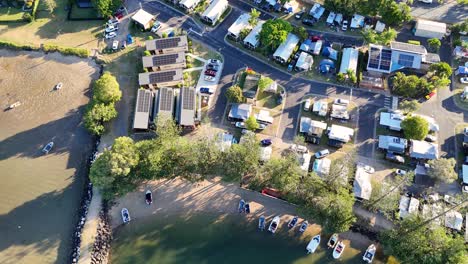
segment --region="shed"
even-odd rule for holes
[[[133,15],[131,19],[141,27],[146,30],[150,28],[153,25],[151,25],[154,18],[154,15],[151,14],[142,9],[140,9]]]
[[[254,49],[258,46],[259,42],[258,36],[262,29],[262,27],[265,22],[266,21],[258,21],[257,25],[256,25],[243,41],[244,45],[248,47],[249,48]]]
[[[332,69],[335,69],[335,65],[333,61],[328,59],[324,59],[320,62],[319,69],[320,73],[325,74],[325,73],[329,73]]]
[[[427,220],[429,219],[433,219],[431,223],[436,225],[440,226],[442,221],[441,222],[441,217],[438,217],[436,218],[437,215],[441,215],[443,213],[443,209],[441,204],[439,203],[434,203],[432,204],[423,204],[422,211],[422,217]]]
[[[387,151],[395,153],[402,154],[405,152],[407,145],[407,140],[403,138],[396,137],[383,135],[379,135],[379,139],[378,144],[379,149],[387,150]]]
[[[371,179],[370,174],[366,172],[362,166],[358,165],[356,169],[355,178],[353,186],[354,192],[355,197],[364,200],[369,200],[371,196],[372,190]]]
[[[445,35],[447,32],[447,25],[444,23],[427,20],[422,19],[418,19],[416,22],[414,30],[414,35],[419,37],[430,38],[435,38],[442,39]]]
[[[459,231],[461,231],[461,230],[463,223],[463,218],[462,214],[456,211],[452,210],[449,210],[445,215],[445,226],[452,229]]]
[[[350,141],[353,137],[354,135],[354,131],[352,128],[336,125],[332,125],[328,134],[329,139],[340,141],[346,143]]]
[[[228,32],[228,36],[234,39],[238,39],[240,33],[243,29],[250,28],[249,20],[251,16],[250,15],[249,13],[245,13],[241,15],[240,15],[234,23],[229,27]]]
[[[184,87],[180,89],[180,94],[178,100],[177,118],[178,124],[184,127],[195,127],[196,110],[196,105],[197,101],[195,88],[191,87]]]
[[[382,33],[385,29],[385,25],[386,26],[383,22],[379,21],[378,20],[375,27],[375,31],[378,33]]]
[[[410,149],[410,157],[418,159],[438,159],[439,155],[438,149],[438,145],[436,144],[424,141],[414,140],[410,140],[411,144]]]
[[[289,33],[286,40],[278,47],[273,55],[274,59],[283,64],[287,62],[294,51],[295,48],[299,42],[299,38],[295,35],[291,33]]]
[[[350,118],[347,110],[347,106],[345,105],[332,104],[332,111],[330,115],[333,118],[347,120]]]
[[[236,121],[245,121],[251,115],[252,111],[252,105],[248,104],[232,104],[231,107],[231,109],[228,116],[229,120]]]
[[[326,23],[332,25],[330,24],[334,24],[334,22],[336,15],[334,12],[330,12],[327,18]]]
[[[325,8],[320,5],[321,4],[315,3],[311,9],[309,13],[309,15],[313,17],[316,20],[320,20],[321,17],[325,11]]]
[[[314,161],[312,170],[318,174],[319,176],[323,176],[328,174],[330,170],[331,164],[331,160],[327,158],[322,158],[324,159],[317,159]]]
[[[299,58],[297,59],[296,66],[296,71],[308,71],[312,68],[313,62],[313,57],[307,53],[305,52],[301,52]]]
[[[269,111],[267,110],[260,110],[259,113],[255,114],[255,116],[256,120],[260,123],[271,124],[273,124],[274,118],[271,116]]]
[[[349,69],[353,70],[356,75],[357,75],[357,68],[359,53],[357,49],[353,48],[345,48],[344,50],[343,48],[343,53],[339,72],[342,73],[346,74],[347,70]]]
[[[226,0],[213,0],[209,6],[203,13],[201,17],[202,19],[211,25],[215,25],[218,20],[228,7],[228,1]]]
[[[322,56],[328,57],[329,58],[333,60],[337,60],[338,56],[338,51],[333,49],[334,48],[328,47],[324,47],[322,51]]]
[[[326,116],[328,112],[328,102],[323,100],[319,100],[319,101],[314,102],[312,111],[316,113],[320,116]]]
[[[351,20],[350,27],[350,28],[354,29],[361,28],[364,26],[364,16],[358,14],[354,14]]]
[[[266,146],[268,147],[261,147],[260,150],[260,161],[264,162],[270,160],[272,153],[272,147],[270,146]]]
[[[179,6],[180,6],[186,10],[186,11],[190,11],[194,9],[198,4],[201,0],[182,0],[179,2]]]
[[[278,91],[278,85],[276,81],[272,81],[264,90],[264,92],[276,94]]]
[[[134,120],[133,125],[133,129],[140,129],[144,130],[148,129],[148,125],[150,120],[150,114],[152,110],[153,97],[153,93],[149,90],[145,89],[138,89],[137,98],[135,109]]]

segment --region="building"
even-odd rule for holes
[[[269,111],[267,110],[260,110],[259,113],[258,113],[254,115],[256,119],[259,123],[268,124],[266,125],[273,124],[274,120],[275,119],[271,116]]]
[[[311,156],[308,152],[304,153],[298,153],[298,160],[300,167],[302,170],[307,172],[309,169],[310,164]]]
[[[187,36],[183,35],[184,36],[181,36],[165,38],[158,39],[148,40],[145,42],[146,50],[150,51],[153,54],[160,54],[171,53],[184,52],[188,51],[188,45]]]
[[[462,183],[466,185],[468,185],[468,165],[462,165]]]
[[[295,67],[296,71],[307,71],[311,70],[314,61],[313,60],[313,56],[310,55],[305,52],[301,52],[299,57],[297,60]]]
[[[347,73],[348,69],[351,69],[357,76],[357,68],[358,62],[359,52],[357,49],[353,48],[344,48],[339,72],[345,74]]]
[[[345,105],[332,104],[332,110],[330,116],[330,117],[338,119],[347,120],[349,120],[349,114],[347,110],[347,106]]]
[[[315,159],[314,163],[313,161],[313,166],[312,170],[317,173],[317,175],[321,176],[322,177],[328,174],[329,174],[331,165],[331,160],[327,158],[323,158],[321,159]]]
[[[195,128],[196,122],[196,105],[197,101],[195,88],[191,87],[184,87],[180,89],[178,101],[178,105],[176,113],[176,119],[178,124],[183,127]]]
[[[209,6],[203,13],[201,17],[202,19],[211,25],[214,26],[221,16],[226,10],[228,7],[228,1],[226,0],[213,0]]]
[[[352,29],[356,29],[365,27],[364,26],[364,18],[363,16],[358,14],[354,14],[351,20],[350,27]]]
[[[240,15],[234,23],[229,27],[228,32],[228,37],[230,37],[236,40],[239,38],[240,32],[244,29],[250,29],[249,19],[251,17],[249,13],[245,13],[241,15]]]
[[[330,12],[326,20],[326,23],[330,25],[333,25],[334,24],[335,16],[336,18],[336,13],[332,12]]]
[[[325,11],[325,8],[320,5],[321,4],[315,3],[309,12],[309,15],[313,17],[314,19],[318,21],[322,16]]]
[[[155,100],[154,115],[155,117],[161,114],[173,117],[174,116],[175,104],[175,89],[166,87],[162,87],[156,90],[155,91]]]
[[[174,86],[183,83],[183,73],[182,69],[174,69],[172,70],[161,71],[155,72],[147,72],[139,74],[139,85],[146,88],[155,88],[167,86]]]
[[[440,62],[440,58],[438,54],[428,53],[425,47],[421,45],[417,45],[401,42],[392,41],[390,47],[386,47],[379,45],[369,44],[369,57],[367,66],[367,70],[370,71],[389,74],[388,73],[406,68],[417,69],[422,69],[424,64],[431,65],[429,64]]]
[[[245,47],[252,49],[258,48],[259,42],[258,36],[262,29],[262,27],[265,22],[266,21],[258,21],[257,24],[251,31],[243,41]]]
[[[378,33],[382,33],[385,29],[386,26],[385,23],[381,22],[382,21],[377,21],[375,28],[375,31]]]
[[[329,139],[334,140],[336,140],[345,143],[349,142],[353,138],[354,134],[354,130],[352,128],[336,125],[332,125],[329,131],[328,135]]]
[[[155,16],[147,12],[142,9],[141,9],[137,11],[131,18],[137,25],[146,30],[152,27],[154,17]]]
[[[312,111],[313,112],[320,116],[326,116],[328,112],[328,102],[324,100],[321,100],[314,102],[313,106]]]
[[[434,38],[441,39],[446,35],[447,31],[447,25],[444,23],[426,20],[422,19],[418,19],[416,22],[414,30],[414,35],[419,37],[428,38]]]
[[[356,169],[355,178],[353,186],[354,193],[355,197],[359,199],[360,200],[369,200],[372,192],[371,177],[369,173],[365,171],[364,167],[358,164]]]
[[[318,140],[322,137],[323,131],[327,128],[327,124],[323,122],[319,121],[313,120],[307,117],[301,117],[300,122],[299,133],[303,134],[307,142],[311,140],[308,140],[308,137],[313,137],[318,139]]]
[[[337,24],[341,25],[341,24],[343,20],[343,15],[340,13],[339,13],[337,14],[336,15],[334,20]]]
[[[299,38],[295,35],[291,33],[289,33],[286,40],[278,47],[273,55],[273,58],[277,61],[283,64],[287,63],[295,48],[299,42]]]
[[[228,115],[228,119],[231,121],[244,121],[248,118],[249,118],[252,112],[252,105],[248,104],[232,104]]]
[[[383,135],[379,135],[378,147],[389,152],[401,154],[404,154],[408,145],[408,143],[406,139],[397,137]]]
[[[411,214],[417,214],[418,212],[419,204],[419,200],[416,199],[411,197],[411,198],[405,195],[402,195],[399,204],[399,214],[401,219],[405,218]]]
[[[148,127],[150,119],[150,115],[152,108],[153,97],[153,93],[149,90],[143,89],[138,89],[137,95],[137,99],[135,109],[134,120],[133,125],[133,129],[140,130],[144,130],[148,129]]]
[[[428,160],[431,159],[437,159],[439,158],[438,145],[436,144],[424,141],[414,140],[410,140],[410,156],[411,158]]]
[[[391,130],[397,131],[401,131],[401,122],[407,117],[402,114],[403,113],[397,112],[392,112],[394,113],[386,112],[381,112],[380,116],[380,120],[379,124],[386,127]],[[438,125],[432,117],[425,116],[423,115],[413,114],[413,116],[419,116],[425,119],[428,123],[428,127],[430,131],[434,131],[435,132],[439,131],[439,127]]]
[[[182,0],[179,2],[179,6],[185,10],[186,12],[190,12],[191,11],[198,5],[201,0]]]
[[[142,59],[143,63],[143,67],[148,69],[151,71],[155,71],[168,70],[182,68],[186,68],[186,61],[184,52],[176,52],[178,53],[164,54],[148,56],[144,56]]]
[[[308,52],[314,55],[319,55],[321,51],[323,45],[323,41],[322,40],[318,40],[314,42],[312,42],[310,43]]]

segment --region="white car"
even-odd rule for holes
[[[245,123],[243,122],[236,122],[235,125],[237,128],[244,128],[242,129],[246,128]]]
[[[372,167],[368,165],[365,165],[363,168],[365,169],[363,170],[370,174],[373,174],[375,171],[376,170]]]
[[[417,1],[422,2],[428,4],[432,4],[433,2],[433,0],[419,0]]]
[[[105,38],[107,39],[111,39],[116,37],[117,36],[116,32],[111,32],[107,34],[105,34]]]
[[[107,33],[113,32],[118,30],[118,26],[108,25],[105,30],[106,34]]]
[[[401,169],[397,169],[395,172],[396,174],[401,176],[406,175],[407,172],[406,171]]]
[[[161,27],[161,26],[160,22],[156,21],[153,25],[151,29],[151,32],[154,33],[158,31]]]
[[[303,110],[305,111],[309,111],[311,106],[311,100],[309,99],[308,98],[305,102]]]
[[[348,21],[346,20],[344,20],[342,26],[342,28],[340,28],[344,31],[347,31],[348,27]]]
[[[116,18],[115,18],[108,20],[108,21],[106,25],[109,26],[116,26],[120,23],[118,19]]]
[[[119,46],[119,41],[115,40],[116,41],[113,41],[112,45],[112,49],[115,50],[117,50]]]
[[[210,81],[211,82],[215,81],[215,77],[211,76],[205,76],[204,79],[206,81]]]
[[[462,77],[461,79],[460,77],[460,82],[464,84],[468,84],[468,77]]]

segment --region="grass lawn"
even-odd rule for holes
[[[7,7],[4,7],[0,8],[0,21],[15,21],[22,20],[23,14],[26,13],[22,11],[21,8]]]
[[[203,58],[206,59],[217,59],[223,61],[223,59],[222,57],[217,51],[202,44],[191,39],[192,43],[193,54]]]
[[[68,21],[66,18],[67,15],[65,9],[67,0],[56,0],[57,6],[53,14],[49,14],[46,10],[44,0],[39,3],[36,21],[29,23],[20,23],[0,25],[0,39],[23,44],[30,44],[39,45],[46,42],[64,46],[85,48],[90,49],[96,48],[100,45],[96,37],[101,34],[102,21]]]
[[[256,104],[258,107],[263,107],[271,109],[277,111],[281,111],[281,107],[282,105],[277,103],[277,97],[279,96],[278,94],[268,93],[260,91],[259,91],[257,95],[257,99]]]

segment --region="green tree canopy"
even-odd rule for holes
[[[263,91],[268,87],[274,82],[271,78],[263,76],[262,76],[258,82],[258,89],[261,91]]]
[[[252,131],[256,131],[259,127],[259,125],[257,121],[254,116],[250,116],[250,118],[249,116],[245,122],[245,125],[247,129],[248,130]]]
[[[121,99],[122,93],[120,90],[119,85],[115,77],[109,72],[105,72],[99,79],[95,81],[93,88],[93,99],[98,102],[107,104],[116,102]]]
[[[107,122],[116,117],[117,117],[117,112],[113,104],[108,104],[108,105],[100,103],[91,103],[87,108],[85,113],[83,117],[84,124],[87,129],[93,134],[97,135],[101,135],[105,132],[104,122]]]
[[[399,109],[403,111],[406,114],[413,113],[411,112],[415,112],[420,109],[421,104],[416,100],[404,100],[406,101],[402,101],[399,105]]]
[[[303,41],[308,38],[309,34],[306,29],[302,26],[297,26],[295,27],[294,27],[292,32],[297,36],[298,36],[301,41]]]
[[[384,0],[380,8],[379,12],[383,20],[387,25],[392,26],[399,26],[406,22],[411,20],[411,8],[405,3],[397,3],[392,0]]]
[[[457,180],[458,176],[456,172],[455,173],[456,160],[453,158],[445,159],[447,158],[439,158],[441,159],[436,159],[428,161],[429,166],[430,166],[428,170],[428,176],[434,179],[439,182],[451,183],[452,182],[456,180]]]
[[[222,169],[224,172],[225,179],[229,181],[235,181],[239,182],[244,176],[251,176],[256,175],[257,170],[259,165],[258,161],[260,160],[260,144],[256,139],[254,133],[248,133],[243,136],[243,141],[239,144],[233,144],[230,149],[226,152],[222,161]]]
[[[401,127],[403,130],[405,137],[405,138],[409,139],[422,140],[425,138],[429,131],[429,125],[427,120],[422,117],[418,116],[412,116],[405,118],[401,123]]]
[[[236,103],[242,103],[244,100],[242,90],[238,85],[234,85],[229,88],[228,88],[226,92],[226,96],[229,102]]]
[[[441,41],[437,38],[432,38],[427,40],[428,44],[432,51],[437,52],[441,46]]]
[[[444,62],[440,62],[430,65],[429,70],[429,71],[434,72],[435,75],[439,77],[443,77],[448,78],[452,75],[452,69],[450,65],[448,63]]]
[[[431,92],[434,88],[434,84],[432,82],[428,82],[426,78],[419,78],[415,75],[410,75],[406,76],[403,72],[397,72],[393,78],[393,85],[392,83],[393,92],[398,95],[409,98],[418,98],[422,96],[426,95]]]
[[[262,180],[272,187],[277,189],[286,195],[289,193],[294,193],[297,189],[301,179],[303,172],[300,167],[295,154],[291,153],[280,159],[274,158],[270,159],[261,169],[260,173]]]
[[[112,16],[113,12],[114,8],[115,9],[122,4],[122,1],[120,0],[92,0],[93,7],[95,7],[97,9],[98,13],[102,15],[102,17],[108,18],[108,17]]]
[[[324,3],[324,7],[328,10],[332,10],[336,12],[341,13],[346,16],[350,16],[354,14],[358,9],[360,4],[365,1],[357,0],[325,0]]]
[[[250,17],[248,21],[249,25],[252,27],[256,26],[257,22],[258,24],[258,19],[260,15],[260,11],[259,11],[255,8],[251,8]]]
[[[275,49],[282,43],[286,40],[288,33],[292,31],[292,27],[290,23],[282,19],[277,19],[273,20],[269,19],[262,25],[262,29],[259,35],[259,39],[261,43],[265,46],[270,48],[271,50]]]
[[[369,29],[362,30],[361,33],[365,42],[366,43],[370,44],[370,43],[382,45],[388,45],[391,43],[390,42],[394,41],[397,35],[397,31],[389,27],[381,33],[377,33],[375,30]]]

